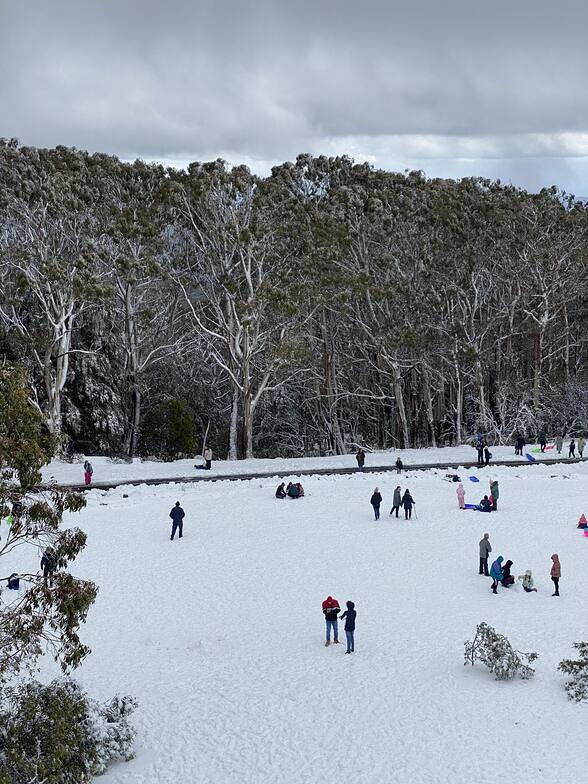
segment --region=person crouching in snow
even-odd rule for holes
[[[346,601],[346,611],[341,616],[341,620],[345,619],[345,631],[347,643],[347,649],[345,653],[349,654],[354,652],[354,635],[356,614],[354,602],[350,601]]]
[[[552,582],[553,581],[555,590],[552,596],[559,596],[559,581],[561,577],[561,567],[558,555],[554,553],[551,557],[552,563],[553,561],[550,574]]]
[[[505,588],[507,588],[515,582],[514,578],[511,574],[511,569],[514,563],[510,560],[507,560],[502,569],[502,583]]]
[[[493,563],[490,570],[490,576],[493,580],[491,588],[492,591],[495,595],[497,592],[497,587],[499,582],[502,582],[503,575],[502,568],[503,557],[499,556]]]
[[[370,500],[371,505],[372,505],[374,510],[375,520],[378,520],[380,517],[380,506],[382,502],[382,497],[380,493],[378,488],[376,487],[374,492]]]
[[[278,487],[276,490],[275,497],[279,499],[287,498],[286,497],[285,483],[283,481]]]
[[[531,570],[526,570],[524,575],[519,576],[518,580],[522,582],[523,591],[527,592],[537,592],[537,590],[534,586],[534,582]]]
[[[333,632],[333,640],[334,644],[339,644],[338,635],[338,625],[337,618],[340,611],[340,607],[338,601],[329,595],[322,603],[322,611],[325,617],[326,623],[326,638],[325,647],[328,647],[331,643],[331,629]]]
[[[458,504],[460,509],[465,509],[465,490],[462,483],[457,486],[456,492],[458,500]]]

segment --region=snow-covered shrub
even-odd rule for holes
[[[464,666],[469,663],[473,666],[477,660],[485,664],[498,680],[506,680],[511,679],[518,675],[523,679],[527,679],[533,676],[536,671],[529,665],[538,658],[538,653],[524,653],[514,649],[506,637],[500,634],[492,627],[483,621],[477,626],[474,641],[465,641]]]
[[[567,680],[564,687],[570,700],[577,702],[588,700],[588,642],[581,642],[579,643],[574,643],[573,647],[577,649],[580,658],[575,660],[569,659],[562,660],[558,666],[558,670],[571,677]]]
[[[116,697],[104,706],[87,696],[76,682],[70,679],[58,679],[47,685],[32,681],[13,689],[7,689],[0,706],[0,784],[29,784],[36,781],[45,784],[82,784],[91,780],[93,776],[105,772],[110,762],[121,759],[128,760],[133,757],[132,749],[135,732],[128,719],[136,706],[135,699],[128,697]]]

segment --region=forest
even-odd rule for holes
[[[205,438],[219,458],[342,454],[360,445],[373,449],[464,443],[479,430],[493,443],[509,443],[519,431],[532,440],[538,432],[576,434],[588,426],[588,205],[555,187],[534,194],[499,181],[428,179],[422,171],[388,172],[349,159],[302,155],[261,177],[219,160],[176,169],[63,147],[37,150],[9,139],[0,140],[0,364],[25,369],[36,407],[66,452],[173,457],[201,452]]]

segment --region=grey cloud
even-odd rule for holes
[[[396,160],[412,169],[424,162],[427,173],[458,177],[465,163],[481,161],[479,174],[508,171],[524,185],[546,184],[542,177],[554,178],[564,186],[586,173],[586,150],[571,152],[562,135],[588,134],[588,60],[585,43],[588,9],[584,1],[564,0],[556,5],[546,0],[482,3],[451,0],[426,2],[305,0],[128,1],[0,0],[0,135],[19,137],[25,143],[48,146],[60,143],[132,157],[185,160],[218,157],[247,161],[258,170],[271,161],[290,159],[299,152],[359,151],[379,165],[395,168]],[[529,157],[528,142],[535,134],[546,140],[534,157],[539,172],[518,161]],[[432,154],[424,155],[418,139],[433,137]],[[568,163],[574,155],[583,162],[575,168]]]

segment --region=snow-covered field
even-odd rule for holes
[[[341,456],[325,457],[257,459],[237,461],[214,460],[211,472],[194,469],[195,465],[203,462],[201,457],[170,462],[142,461],[138,459],[132,464],[113,462],[105,457],[90,457],[94,470],[94,483],[117,481],[165,478],[184,478],[192,476],[208,476],[291,471],[294,475],[299,470],[322,468],[356,468],[355,454]],[[476,450],[467,444],[455,447],[397,450],[368,453],[366,457],[366,468],[373,467],[393,466],[399,455],[406,465],[441,463],[471,462],[477,459]],[[53,478],[62,483],[83,484],[83,463],[65,463],[55,459],[43,470],[44,480]],[[518,460],[524,463],[526,458],[517,457],[512,446],[492,446],[493,460]],[[529,444],[525,451],[531,453],[538,461],[558,457],[556,450],[549,450],[542,454],[533,452],[536,446]],[[568,457],[567,441],[560,457]]]
[[[444,471],[306,478],[304,500],[275,500],[275,480],[122,488],[88,493],[88,506],[75,520],[88,532],[88,547],[75,565],[78,573],[97,581],[101,590],[82,635],[94,651],[76,675],[92,695],[104,699],[117,692],[134,694],[139,700],[137,758],[114,768],[101,780],[106,784],[314,784],[318,782],[458,784],[532,781],[547,784],[573,784],[586,780],[588,706],[568,703],[556,666],[577,640],[586,639],[588,540],[575,526],[582,511],[588,513],[588,465],[482,469],[480,485],[466,481],[467,501],[478,501],[490,477],[500,479],[499,511],[490,515],[457,509],[455,486],[442,480]],[[540,653],[534,680],[497,683],[483,667],[463,667],[463,644],[484,619],[521,649]],[[478,540],[489,530],[494,554],[513,559],[515,576],[531,567],[539,593],[527,595],[518,586],[491,594],[489,579],[478,575]],[[328,594],[357,603],[356,654],[344,656],[344,645],[325,648],[321,602]],[[416,497],[418,520],[392,519],[388,514],[396,481]],[[170,541],[168,512],[178,498],[186,511],[183,540]],[[551,553],[558,551],[562,565],[561,598],[553,598],[549,574]],[[381,520],[375,523],[368,499],[377,484],[384,497]]]

